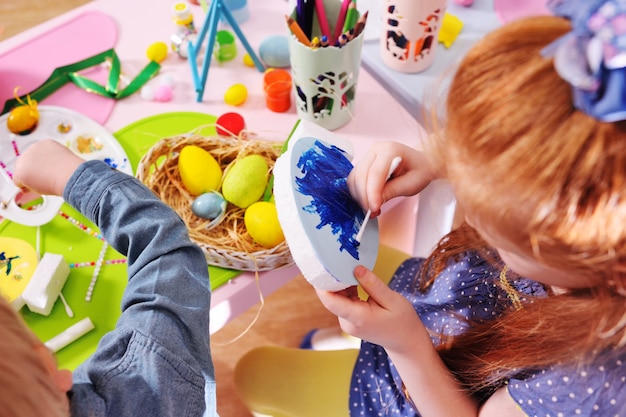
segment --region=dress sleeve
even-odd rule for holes
[[[521,409],[529,416],[611,416],[626,415],[626,367],[623,362],[625,358],[604,361],[586,366],[574,367],[567,367],[555,366],[547,369],[535,371],[518,379],[510,379],[508,387],[508,392]]]

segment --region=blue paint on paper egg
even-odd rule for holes
[[[318,214],[321,220],[316,226],[318,230],[327,225],[331,227],[333,235],[338,236],[339,250],[348,252],[354,259],[359,260],[358,243],[355,238],[365,216],[357,201],[351,197],[347,184],[347,178],[353,166],[342,150],[333,145],[327,146],[320,141],[315,141],[315,146],[302,154],[297,164],[304,176],[296,179],[297,191],[304,195],[313,197],[311,203],[303,208],[306,212]]]
[[[290,66],[290,58],[288,40],[287,36],[277,35],[272,35],[261,42],[259,49],[259,54],[261,59],[268,67],[279,68],[285,68]]]
[[[213,220],[220,216],[226,209],[227,203],[223,197],[218,192],[211,192],[202,194],[195,199],[192,204],[192,212],[197,216],[206,219]]]

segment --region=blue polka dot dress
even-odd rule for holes
[[[399,267],[390,283],[391,288],[405,296],[413,305],[425,326],[435,334],[457,335],[463,332],[467,325],[466,320],[487,320],[494,319],[510,306],[512,301],[499,283],[501,271],[475,254],[470,254],[446,268],[424,294],[416,289],[416,276],[422,264],[423,259],[409,259]],[[625,356],[620,360],[583,369],[569,370],[556,367],[531,373],[526,371],[524,379],[511,379],[507,387],[512,398],[528,416],[556,417],[563,416],[626,416],[626,360]],[[382,347],[363,341],[352,376],[350,398],[350,416],[355,417],[386,416],[414,417],[419,415],[404,395],[402,380]],[[525,296],[546,296],[542,286],[528,279],[519,278],[510,283],[521,296],[522,303]],[[434,335],[433,343],[438,344],[440,339]]]

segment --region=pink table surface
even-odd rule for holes
[[[94,55],[105,51],[115,46],[117,39],[117,25],[111,16],[95,11],[87,11],[74,16],[62,24],[52,28],[0,54],[0,101],[3,105],[6,100],[14,98],[14,88],[19,86],[18,95],[20,96],[36,89],[49,77],[55,68],[72,64]],[[108,118],[114,106],[114,101],[98,95],[87,93],[69,82],[44,100],[45,104],[65,107],[79,112],[100,123],[104,123]],[[82,73],[92,79],[102,82],[106,80],[107,70],[101,66],[95,66]]]
[[[158,77],[170,73],[176,81],[173,100],[167,103],[145,101],[137,94],[116,102],[108,118],[103,124],[112,132],[142,118],[165,112],[190,111],[219,115],[236,110],[245,118],[248,129],[263,138],[284,141],[297,119],[294,104],[287,113],[273,113],[265,107],[262,86],[262,74],[257,70],[246,66],[241,62],[245,50],[239,41],[237,59],[220,65],[213,61],[209,73],[203,102],[197,103],[189,63],[171,52],[163,63],[160,75],[150,82],[158,84]],[[172,4],[145,0],[97,0],[18,35],[0,42],[0,55],[88,11],[97,11],[110,15],[117,25],[117,40],[115,48],[122,64],[122,71],[131,78],[147,63],[146,48],[156,41],[168,42],[175,29],[172,20]],[[418,147],[424,130],[366,71],[360,70],[353,120],[335,132],[354,143],[356,162],[373,142],[384,140],[392,140]],[[212,296],[211,334],[238,315],[260,301],[254,273],[244,273],[216,290]],[[270,35],[288,34],[283,15],[289,12],[288,3],[280,0],[250,0],[249,3],[251,18],[240,26],[249,42],[257,52],[261,42]],[[414,244],[415,217],[418,199],[413,197],[389,205],[380,218],[381,243],[412,253]],[[294,277],[299,271],[294,266],[259,274],[259,282],[262,293],[266,296]],[[249,93],[247,101],[237,108],[224,103],[223,96],[228,87],[235,83],[242,83],[247,86]],[[191,5],[196,26],[200,28],[205,17],[200,7]]]

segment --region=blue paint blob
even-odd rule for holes
[[[112,158],[107,157],[103,159],[103,163],[104,162],[112,168],[117,169],[118,167],[118,165],[116,161]]]
[[[341,149],[332,145],[328,146],[317,140],[311,148],[301,154],[297,166],[304,176],[296,179],[297,191],[312,198],[312,202],[303,208],[306,212],[319,215],[320,221],[315,228],[320,229],[328,225],[340,244],[340,251],[346,251],[355,259],[359,260],[358,243],[355,238],[364,219],[365,215],[357,201],[353,199],[349,192],[347,184],[347,178],[353,167],[350,161]]]

